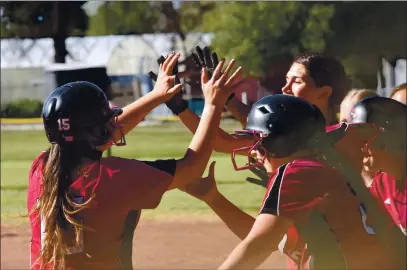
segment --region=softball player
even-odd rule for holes
[[[126,145],[124,135],[140,122],[149,111],[161,103],[168,100],[182,88],[181,84],[174,85],[173,68],[179,56],[173,53],[160,66],[157,82],[153,91],[123,109],[110,108],[108,101],[102,90],[95,85],[87,82],[79,82],[69,83],[54,90],[46,100],[42,112],[46,135],[51,145],[47,151],[41,153],[34,161],[29,173],[28,204],[29,217],[32,231],[30,269],[131,269],[131,251],[126,250],[127,234],[132,232],[140,216],[129,218],[129,213],[135,210],[152,209],[157,207],[164,192],[184,185],[200,178],[207,164],[213,148],[212,142],[219,124],[222,109],[229,94],[229,89],[240,69],[229,78],[229,73],[233,65],[233,59],[229,64],[224,73],[221,73],[224,61],[220,62],[210,80],[206,72],[202,73],[202,88],[205,98],[205,109],[196,134],[192,140],[183,158],[176,160],[141,161],[116,157],[102,158],[102,151],[114,144],[121,146]]]
[[[277,250],[281,238],[291,227],[295,227],[307,244],[307,248],[311,255],[308,267],[312,269],[387,269],[393,266],[385,250],[378,242],[370,227],[365,222],[366,217],[357,197],[352,192],[342,175],[337,171],[320,160],[316,152],[322,137],[326,136],[324,119],[321,113],[316,107],[301,99],[284,95],[277,95],[263,98],[254,104],[248,118],[248,123],[244,130],[234,132],[235,136],[252,138],[252,144],[244,149],[235,149],[235,153],[245,151],[249,157],[255,151],[258,161],[267,159],[274,169],[270,174],[270,182],[260,210],[259,216],[255,219],[241,211],[216,190],[215,183],[203,193],[204,182],[189,184],[184,190],[190,194],[204,200],[232,230],[236,227],[236,234],[244,235],[242,241],[220,268],[225,269],[254,269],[273,252]],[[331,240],[326,228],[316,227],[312,217],[315,211],[323,215],[325,226],[334,232],[336,247],[331,245]],[[241,167],[233,160],[234,167],[238,170],[260,165],[260,162]]]
[[[351,124],[365,123],[372,124],[377,130],[377,135],[370,140],[367,145],[364,152],[365,156],[363,160],[364,169],[371,172],[376,172],[373,183],[369,188],[381,206],[385,208],[401,231],[406,235],[406,206],[407,202],[406,197],[407,192],[406,161],[406,105],[388,98],[380,97],[370,97],[362,100],[355,105],[351,113]]]
[[[294,61],[286,77],[287,82],[282,90],[285,95],[288,95],[300,97],[316,105],[322,112],[328,123],[336,123],[336,109],[342,100],[345,94],[348,90],[348,81],[343,67],[340,62],[332,58],[317,54],[308,54],[297,57]],[[178,115],[180,119],[189,130],[194,133],[200,119],[188,109],[185,101],[179,96],[175,96],[167,104],[174,114]],[[242,138],[236,138],[219,128],[215,142],[214,149],[216,151],[230,154],[235,149],[251,145],[252,141]],[[294,229],[288,230],[288,240],[285,245],[282,245],[284,254],[295,254],[300,253],[305,255],[301,259],[308,258],[304,243]],[[211,52],[206,46],[203,50],[197,47],[197,53],[193,55],[197,66],[204,67],[211,72],[218,62],[218,58],[215,52]],[[250,178],[246,179],[253,183],[266,187],[269,179],[267,172],[262,168],[258,167],[249,169],[263,179],[259,180]],[[288,258],[288,268],[297,268],[298,260],[294,258],[295,262]],[[246,119],[245,112],[240,112],[236,119]],[[328,130],[337,128],[336,126],[327,127]],[[264,166],[270,166],[266,160]],[[323,223],[317,216],[314,220],[318,220]],[[233,93],[228,99],[233,98]],[[236,110],[229,111],[236,113]],[[296,240],[289,240],[293,238]]]

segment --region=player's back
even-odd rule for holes
[[[81,246],[69,249],[70,254],[65,257],[67,266],[77,269],[123,269],[124,264],[131,269],[131,240],[130,247],[126,237],[131,237],[140,216],[140,211],[134,212],[134,210],[149,209],[157,207],[163,194],[167,189],[172,180],[172,173],[159,169],[152,164],[134,160],[111,157],[89,164],[72,182],[69,193],[72,199],[78,203],[82,203],[92,198],[89,207],[82,210],[75,218],[87,228],[80,237]],[[41,224],[37,218],[39,212],[35,211],[30,217],[32,230],[31,259],[31,265],[39,255],[41,248],[41,242],[45,235],[40,230]],[[41,195],[40,190],[42,175],[42,165],[30,173],[28,204],[29,211],[33,207]],[[71,230],[67,230],[67,239],[75,240]]]
[[[332,231],[345,258],[348,269],[388,269],[389,262],[383,248],[378,242],[373,229],[368,226],[364,209],[358,199],[342,176],[340,172],[316,160],[304,159],[294,161],[285,165],[280,194],[279,209],[280,215],[289,217],[294,220],[294,224],[307,243],[309,249],[313,255],[315,262],[319,256],[324,256],[324,241],[318,238],[318,229],[313,226],[311,211],[318,211],[324,218],[328,227]],[[312,252],[312,247],[319,252]]]

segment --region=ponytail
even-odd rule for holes
[[[75,237],[74,245],[77,247],[81,244],[80,237],[84,228],[77,220],[75,215],[82,210],[88,207],[93,197],[82,204],[75,203],[72,199],[69,193],[69,189],[72,182],[72,176],[82,162],[84,157],[83,152],[83,146],[76,146],[62,147],[57,144],[52,144],[45,156],[41,194],[38,207],[40,216],[44,225],[45,238],[43,242],[41,254],[39,258],[41,267],[52,265],[54,269],[66,269],[65,261],[68,245],[67,236],[69,232],[73,230]]]

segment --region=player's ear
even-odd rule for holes
[[[329,98],[332,94],[332,87],[330,86],[321,86],[323,87],[316,88],[317,93],[316,97],[320,100],[328,100]]]

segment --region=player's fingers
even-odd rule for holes
[[[158,65],[163,64],[165,62],[165,58],[162,54],[157,60]]]
[[[213,68],[214,68],[213,64],[211,60],[211,56],[209,48],[206,45],[204,48],[204,57],[205,67],[210,69]]]
[[[261,180],[249,177],[247,177],[246,180],[247,181],[254,184],[261,186],[266,187],[266,186]]]
[[[205,68],[202,68],[201,75],[201,84],[202,86],[208,82],[208,76],[207,72]]]
[[[148,74],[151,79],[156,82],[157,80],[157,76],[158,78],[157,74],[153,73],[155,72],[150,71]]]
[[[213,51],[212,56],[212,63],[213,67],[216,67],[217,66],[219,62],[218,57],[215,51],[214,53]]]
[[[216,161],[213,161],[210,165],[208,175],[208,177],[214,178],[214,174]]]
[[[225,59],[223,57],[221,60],[214,71],[212,76],[212,80],[214,81],[218,80],[218,79],[221,75],[224,63],[225,63]]]
[[[202,50],[199,46],[196,46],[196,50],[198,55],[199,62],[203,68],[204,65],[205,67],[204,58],[204,54]]]
[[[183,83],[178,83],[180,84],[176,84],[176,85],[167,91],[172,94],[178,93],[182,89],[184,85]]]
[[[201,63],[200,62],[199,57],[194,53],[192,53],[192,56],[193,60],[195,63],[197,67],[201,68],[203,67]]]
[[[174,57],[175,56],[175,52],[172,52],[171,54],[167,56],[163,64],[162,63],[162,68],[165,73],[166,71],[168,66],[171,61]]]
[[[172,75],[173,75],[174,67],[178,60],[180,56],[180,53],[177,53],[171,60],[168,65],[166,70],[165,71],[167,74]]]
[[[242,71],[242,67],[239,67],[230,77],[225,84],[225,86],[229,87],[229,86],[233,85],[235,81],[237,76],[241,76],[239,75]]]
[[[223,83],[227,80],[230,72],[233,67],[233,66],[235,62],[235,61],[233,58],[229,63],[226,69],[222,75],[220,79],[220,82]]]

